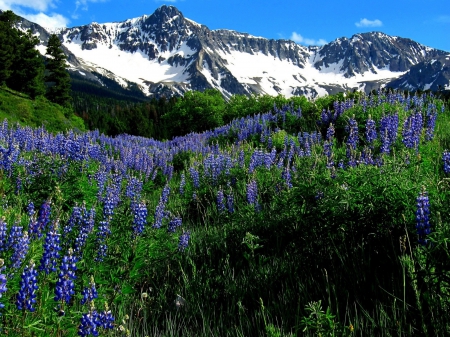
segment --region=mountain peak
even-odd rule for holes
[[[182,18],[183,14],[175,7],[170,5],[169,6],[165,5],[160,6],[162,7],[157,8],[153,14],[154,15],[161,18],[162,19],[169,19],[174,18],[178,16],[181,16]]]
[[[120,22],[88,25],[62,30],[59,34],[68,53],[72,73],[105,85],[104,78],[115,81],[125,88],[137,88],[147,95],[180,95],[189,90],[203,90],[207,88],[217,88],[226,97],[236,94],[248,94],[257,93],[275,95],[305,95],[312,97],[345,90],[356,89],[368,91],[393,82],[397,78],[401,78],[396,87],[435,89],[437,85],[448,87],[448,53],[423,46],[409,39],[387,35],[378,31],[353,34],[351,38],[343,37],[319,47],[304,47],[287,40],[270,40],[230,30],[213,30],[186,18],[175,6],[162,5],[152,14]],[[417,81],[426,73],[428,77],[423,81]],[[33,32],[38,32],[35,26]]]

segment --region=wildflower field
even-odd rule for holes
[[[334,102],[333,107],[316,116],[305,116],[299,107],[288,105],[233,121],[216,129],[163,141],[127,135],[108,137],[97,131],[50,133],[44,129],[10,125],[6,119],[0,126],[0,325],[3,336],[413,336],[442,336],[450,334],[450,254],[448,248],[450,231],[450,107],[433,94],[406,95],[399,92],[383,91]]]

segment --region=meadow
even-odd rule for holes
[[[44,127],[21,126],[4,120],[0,127],[0,327],[3,336],[418,336],[442,336],[450,334],[450,256],[447,243],[450,239],[450,110],[444,101],[430,93],[412,95],[386,90],[339,100],[318,116],[306,116],[298,106],[286,105],[242,118],[213,129],[163,141],[123,134],[111,138],[97,131],[48,132]]]

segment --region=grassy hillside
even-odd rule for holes
[[[12,90],[6,87],[0,87],[0,120],[8,119],[10,124],[18,123],[23,126],[39,127],[43,125],[48,131],[53,132],[64,131],[70,129],[77,129],[81,131],[86,130],[82,119],[74,115],[71,111],[56,104],[52,103],[42,96],[32,100],[26,95]]]
[[[381,91],[377,94],[336,100],[319,115],[290,106],[240,118],[218,128],[165,141],[127,135],[108,137],[97,131],[51,135],[44,130],[0,124],[0,335],[28,337],[49,336],[192,336],[251,337],[336,336],[450,336],[450,255],[448,245],[450,234],[450,112],[447,104],[432,94],[405,95],[398,92]]]

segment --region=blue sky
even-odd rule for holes
[[[214,29],[224,28],[272,39],[291,39],[302,45],[320,45],[340,37],[350,37],[354,34],[362,32],[379,31],[391,35],[409,38],[427,46],[450,52],[450,0],[391,0],[363,1],[343,0],[339,1],[267,0],[254,1],[240,0],[217,1],[211,0],[77,0],[0,0],[0,9],[11,9],[18,14],[47,27],[70,27],[82,25],[95,21],[100,23],[107,22],[120,21],[152,13],[163,4],[176,6],[186,17]]]

